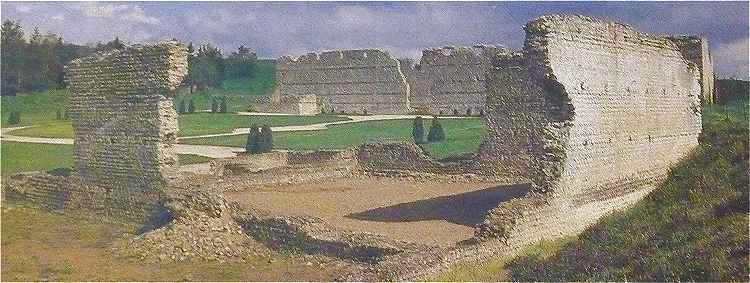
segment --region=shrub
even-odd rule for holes
[[[457,109],[453,109],[453,116],[459,116],[459,113]]]
[[[60,109],[57,109],[56,114],[56,120],[62,120],[62,113]]]
[[[10,113],[7,121],[9,125],[16,125],[20,123],[20,112],[18,111],[11,111]]]
[[[257,126],[253,124],[250,128],[245,147],[247,153],[252,154],[259,153],[258,149],[259,143],[258,144],[260,134]]]
[[[436,142],[444,141],[445,139],[445,134],[441,124],[440,123],[436,115],[432,120],[432,124],[428,134],[427,141],[431,143]]]
[[[421,116],[417,116],[414,120],[412,134],[413,139],[416,144],[421,144],[425,143],[424,136],[424,125],[423,120]]]
[[[211,103],[211,112],[213,113],[217,113],[219,110],[219,106],[218,102],[215,97],[214,99],[212,96]]]
[[[467,108],[466,112],[466,116],[472,116],[472,112],[471,108]]]
[[[226,113],[228,112],[227,105],[227,97],[225,96],[223,97],[222,97],[219,109],[220,114],[221,113]]]
[[[183,100],[181,100],[178,108],[178,113],[180,114],[184,114],[186,112],[186,108],[185,101]]]
[[[271,152],[273,148],[273,141],[272,132],[271,128],[267,125],[263,125],[260,132],[260,137],[258,143],[258,151],[262,153],[269,152]]]
[[[68,110],[66,110],[65,109],[64,114],[63,116],[64,120],[68,120],[70,119]]]
[[[189,102],[187,110],[188,113],[194,113],[195,111],[195,107],[193,99],[192,98]]]

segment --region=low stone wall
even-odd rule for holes
[[[160,191],[121,191],[88,184],[78,176],[60,176],[39,172],[33,173],[16,174],[3,179],[2,189],[4,198],[8,200],[30,202],[46,209],[62,211],[69,210],[78,210],[90,213],[100,219],[112,222],[119,222],[137,225],[147,224],[153,221],[163,209],[164,192]]]

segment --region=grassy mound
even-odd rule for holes
[[[700,147],[674,168],[666,182],[631,209],[608,216],[579,236],[577,240],[567,243],[554,255],[531,254],[520,257],[510,262],[508,266],[511,278],[518,281],[745,281],[748,277],[748,181],[748,125],[727,119],[714,122],[710,121],[705,125]]]

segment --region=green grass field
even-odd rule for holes
[[[249,106],[260,96],[270,96],[275,89],[276,84],[275,77],[275,65],[261,62],[257,66],[255,76],[251,78],[232,79],[224,81],[221,88],[208,89],[190,94],[187,88],[179,89],[174,101],[177,106],[183,100],[188,101],[192,98],[198,110],[210,110],[212,97],[220,98],[225,96],[229,99],[228,104],[228,112],[247,111]],[[21,111],[21,123],[17,126],[36,125],[42,125],[61,122],[56,120],[57,110],[64,112],[67,107],[69,94],[69,89],[59,89],[28,93],[23,93],[16,96],[2,96],[0,102],[1,111],[0,124],[3,128],[11,126],[7,124],[7,119],[11,109]]]
[[[413,120],[409,119],[402,120],[372,121],[330,126],[328,130],[274,133],[274,148],[279,149],[308,150],[341,149],[366,143],[412,141],[411,133]],[[443,142],[424,145],[425,149],[433,156],[437,158],[443,158],[476,151],[486,135],[486,127],[480,118],[468,118],[464,119],[440,119],[446,134],[446,140]],[[182,139],[180,143],[244,147],[247,137],[246,135],[192,139]],[[427,132],[432,119],[425,119],[426,130]]]
[[[15,173],[29,171],[45,171],[57,168],[68,168],[73,166],[73,145],[42,144],[10,142],[2,142],[0,145],[0,169],[2,176],[7,176]],[[194,155],[188,155],[178,154],[180,165],[208,162],[212,158]]]
[[[273,116],[245,116],[227,113],[196,113],[180,115],[178,119],[180,129],[179,136],[189,136],[210,134],[229,133],[235,128],[248,127],[253,123],[259,125],[280,126],[303,125],[349,120],[345,117],[324,115],[310,116],[285,115]],[[13,135],[33,137],[62,138],[74,138],[73,130],[71,122],[67,121],[57,121],[41,126],[17,130],[12,132]]]

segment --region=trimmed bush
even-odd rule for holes
[[[267,125],[263,125],[260,132],[260,137],[258,141],[258,151],[262,153],[269,152],[273,151],[273,140],[271,127]]]
[[[184,114],[186,111],[186,105],[184,100],[181,100],[178,108],[178,113],[180,114]]]
[[[191,99],[189,102],[188,107],[187,109],[188,113],[193,113],[195,112],[195,108],[194,101]]]
[[[228,112],[227,105],[227,97],[225,96],[223,97],[222,97],[219,109],[220,114],[221,113],[226,113]]]
[[[412,134],[413,139],[416,144],[421,144],[425,143],[424,136],[424,125],[423,120],[421,116],[417,116],[414,120]]]
[[[218,102],[216,98],[212,98],[211,101],[211,112],[213,113],[217,113],[219,110],[219,106]]]
[[[436,115],[432,120],[432,124],[428,134],[427,141],[431,143],[436,142],[440,142],[445,140],[445,134],[441,124],[440,123]]]
[[[20,123],[20,112],[18,111],[11,111],[11,113],[10,113],[7,121],[9,125],[16,125]]]
[[[258,141],[260,134],[257,126],[253,124],[250,128],[245,147],[247,153],[252,154],[258,153],[258,145],[259,147]]]

